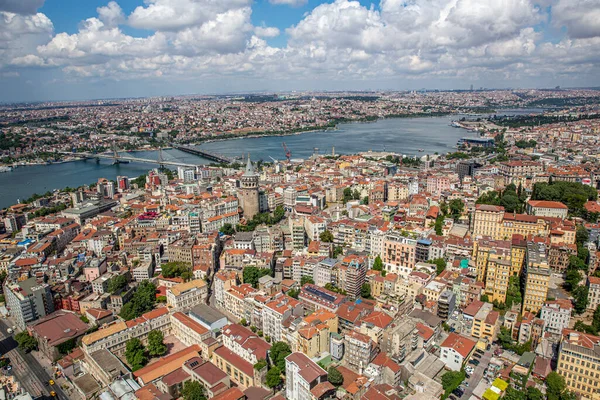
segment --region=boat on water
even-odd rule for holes
[[[0,166],[0,173],[9,172],[13,171],[12,170],[12,167],[8,166]]]
[[[462,128],[462,125],[457,121],[452,121],[450,124],[450,126],[458,128]]]
[[[418,152],[424,152],[424,149],[418,149]]]

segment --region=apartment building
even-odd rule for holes
[[[182,312],[175,312],[170,316],[171,324],[171,334],[178,338],[183,343],[187,346],[190,346],[195,344],[200,345],[207,339],[212,336],[211,332],[206,328]]]
[[[383,249],[382,260],[387,271],[400,274],[403,272],[406,274],[410,273],[414,268],[416,261],[416,249],[417,241],[395,233],[393,234],[388,234],[384,240],[383,245]]]
[[[557,299],[559,300],[546,301],[542,308],[540,317],[544,322],[544,330],[557,335],[561,334],[563,330],[569,328],[572,310],[572,302],[566,299]]]
[[[440,346],[441,351],[440,354],[440,360],[443,361],[447,368],[454,371],[459,371],[475,349],[476,342],[470,339],[453,332],[452,331]]]
[[[24,330],[28,322],[34,321],[47,315],[54,312],[54,304],[51,291],[50,286],[44,283],[38,283],[36,278],[32,277],[23,281],[11,283],[7,281],[4,287],[4,291],[7,308],[10,309],[11,315],[20,329]]]
[[[347,263],[345,284],[344,288],[346,291],[349,299],[354,300],[360,298],[362,285],[365,283],[366,272],[367,268],[366,260],[362,258],[356,258]]]
[[[533,215],[509,213],[506,213],[503,207],[499,206],[485,205],[476,205],[472,226],[474,238],[487,236],[497,240],[510,240],[515,233],[524,236],[531,235],[548,236],[550,232],[550,223],[543,217]],[[563,240],[567,243],[567,238]]]
[[[337,334],[338,330],[338,318],[336,314],[323,310],[317,310],[303,319],[295,333],[295,341],[296,345],[293,350],[301,352],[312,358],[317,356],[324,352],[328,352],[330,348],[330,338],[331,334]]]
[[[377,345],[370,336],[361,333],[355,330],[352,330],[345,333],[344,338],[344,359],[351,368],[361,373],[375,357],[377,354]]]
[[[595,310],[600,304],[600,278],[593,276],[589,276],[587,281],[588,291],[588,309]]]
[[[547,259],[546,250],[546,246],[542,243],[528,242],[525,264],[523,271],[522,279],[524,290],[522,313],[529,311],[536,315],[541,309],[547,298],[547,294],[550,280],[550,271]]]
[[[596,399],[600,397],[600,337],[587,334],[571,330],[564,330],[558,352],[557,372],[564,377],[568,390],[572,391],[578,395],[588,399]]]
[[[511,255],[510,249],[495,249],[491,251],[487,261],[487,268],[485,282],[485,292],[489,297],[490,302],[497,301],[503,304],[506,300],[506,295],[508,290],[510,274],[512,268]]]
[[[328,390],[334,391],[335,389],[327,380],[327,372],[305,355],[299,352],[295,352],[286,357],[286,388],[285,395],[286,399],[303,400],[311,400],[315,398],[313,395],[312,390],[320,384],[329,384]],[[315,396],[318,398],[322,396]]]
[[[85,353],[90,354],[101,349],[106,349],[118,355],[124,354],[126,342],[132,338],[137,338],[146,343],[150,331],[155,330],[161,330],[165,336],[169,334],[171,329],[171,319],[167,307],[162,307],[144,314],[140,317],[130,321],[117,321],[95,332],[88,334],[82,338],[82,347]]]
[[[288,296],[279,296],[271,301],[266,303],[262,309],[262,324],[264,335],[270,337],[274,341],[280,341],[282,337],[283,322],[292,316],[299,316],[303,315],[304,308],[301,302]]]
[[[260,338],[249,329],[237,324],[230,324],[222,327],[222,342],[225,347],[249,363],[253,365],[260,360],[266,360],[268,352],[272,346]]]
[[[481,339],[487,339],[490,343],[495,340],[499,327],[500,316],[497,311],[493,311],[493,307],[491,303],[484,303],[482,307],[478,310],[473,319],[473,322],[471,328],[471,336]]]
[[[179,284],[167,289],[167,306],[175,310],[180,311],[187,310],[197,305],[205,302],[208,294],[208,286],[205,280],[199,279]]]
[[[568,211],[568,207],[564,204],[560,202],[555,201],[551,201],[529,200],[526,206],[526,212],[531,215],[540,216],[559,218],[563,219],[567,217]]]

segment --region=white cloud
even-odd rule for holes
[[[308,0],[269,0],[269,3],[276,5],[288,5],[294,7],[299,7],[304,5],[307,4]]]
[[[264,37],[271,38],[276,37],[280,35],[280,31],[278,28],[274,27],[262,27],[258,26],[254,28],[254,33],[259,37]]]
[[[212,20],[215,16],[232,10],[245,8],[251,6],[251,0],[146,0],[147,7],[140,6],[135,9],[129,17],[129,23],[132,27],[155,30],[175,31],[204,24]]]
[[[545,43],[538,24],[549,17],[544,8],[537,5],[539,1],[559,3],[564,0],[382,0],[378,6],[365,7],[357,1],[341,0],[321,4],[305,14],[297,24],[286,29],[289,40],[283,48],[272,47],[264,40],[281,34],[279,28],[271,26],[254,26],[251,22],[251,0],[146,0],[144,6],[139,6],[126,18],[118,4],[113,1],[97,9],[98,17],[85,19],[75,34],[60,33],[50,38],[53,24],[42,14],[24,17],[11,13],[10,37],[5,38],[0,17],[0,45],[16,38],[16,32],[37,32],[38,44],[25,46],[29,51],[15,51],[2,58],[10,68],[59,66],[67,76],[79,79],[148,79],[168,85],[171,79],[200,81],[226,78],[233,86],[243,79],[269,83],[279,80],[286,83],[319,80],[345,83],[354,89],[361,81],[382,80],[402,82],[409,80],[464,80],[491,79],[495,81],[547,77],[575,77],[582,73],[590,77],[590,84],[598,84],[600,77],[600,38],[594,36],[593,24],[577,33],[566,25],[570,35],[555,43]],[[151,30],[148,37],[135,37],[124,33],[119,26],[125,24]],[[565,5],[562,21],[577,19],[577,13]],[[551,17],[554,22],[561,19],[555,15],[557,4]],[[47,38],[40,43],[38,34]],[[589,0],[571,0],[582,4]]]
[[[566,27],[570,37],[575,38],[588,38],[600,36],[600,1],[596,0],[559,0],[557,4],[553,8],[553,23],[559,27]]]
[[[47,42],[52,37],[53,29],[53,24],[44,14],[40,13],[32,15],[23,15],[7,12],[0,12],[0,69],[4,64],[8,64],[12,59],[24,56],[35,51],[37,46]]]
[[[116,26],[125,22],[126,19],[122,9],[115,1],[110,1],[106,6],[97,8],[99,18],[102,22],[108,26]]]
[[[40,7],[44,4],[44,0],[0,0],[0,11],[4,11],[9,12],[20,14],[35,14]]]

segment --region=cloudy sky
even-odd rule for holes
[[[282,91],[292,90],[387,89],[466,89],[472,84],[476,87],[549,87],[600,86],[600,0],[329,0],[115,0],[0,0],[0,101],[48,100],[239,92],[255,90]]]

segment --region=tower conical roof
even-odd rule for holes
[[[245,171],[244,176],[253,176],[255,175],[255,171],[250,158],[250,156],[248,153],[247,162],[247,163]]]

